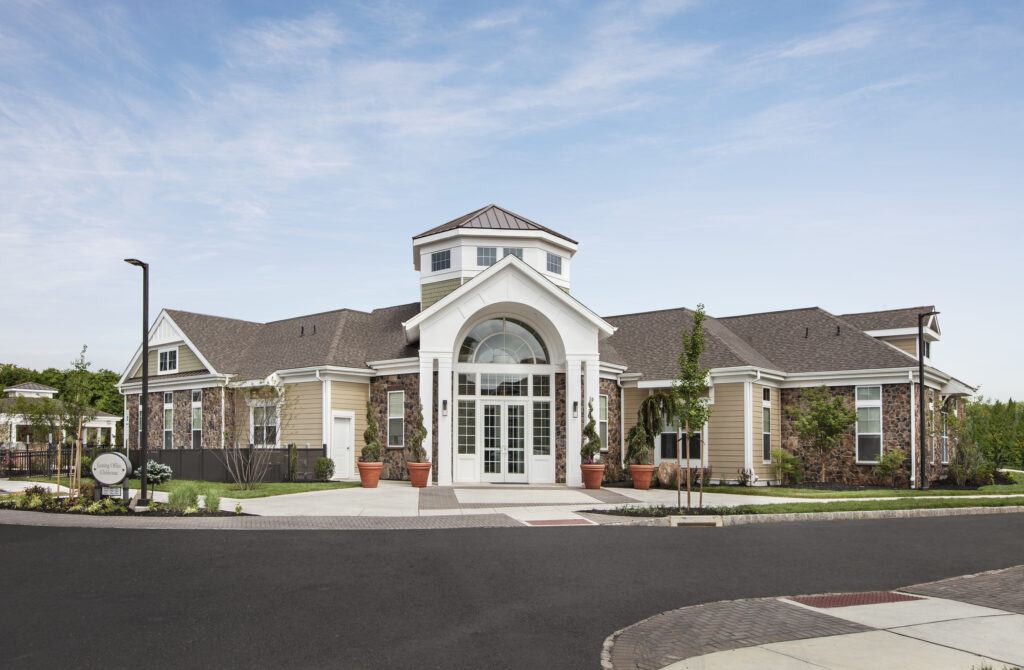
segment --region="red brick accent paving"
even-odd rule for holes
[[[918,597],[887,591],[875,591],[871,592],[794,597],[789,600],[817,608],[830,608],[888,603],[923,599]]]

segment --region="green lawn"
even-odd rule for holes
[[[324,482],[294,483],[290,482],[270,483],[264,483],[256,490],[237,490],[234,483],[216,482],[208,482],[192,480],[172,480],[165,484],[150,487],[154,490],[168,492],[191,483],[201,489],[215,488],[224,498],[245,499],[324,490],[341,489],[360,486],[359,482],[352,481],[342,482],[332,481]],[[57,483],[54,477],[33,477],[11,478],[20,481],[36,481],[52,483]],[[140,482],[138,478],[132,478],[129,485],[133,488],[139,488]],[[67,486],[67,479],[63,478],[61,483]],[[83,477],[83,481],[92,481],[91,478]]]
[[[830,498],[876,498],[881,497],[904,498],[915,497],[1008,494],[1024,494],[1024,484],[1014,484],[1012,485],[993,485],[981,487],[977,490],[909,489],[877,489],[842,491],[832,491],[782,487],[722,486],[708,486],[703,490],[707,493],[718,493],[738,495],[789,497],[815,499]]]
[[[890,510],[946,508],[981,507],[1024,506],[1024,495],[1005,498],[970,499],[966,500],[959,499],[911,498],[872,501],[866,500],[855,500],[831,502],[748,505],[735,507],[732,512],[736,514],[776,514],[822,512]]]

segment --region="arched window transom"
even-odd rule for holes
[[[548,351],[543,341],[531,327],[517,320],[506,318],[497,318],[485,321],[473,328],[462,343],[458,360],[465,363],[522,364],[549,364]]]

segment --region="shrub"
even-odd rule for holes
[[[205,511],[213,513],[219,512],[221,496],[219,491],[215,487],[210,487],[205,490],[204,505]]]
[[[90,499],[94,498],[94,483],[90,481],[82,481],[79,486],[78,491],[79,495],[85,498]]]
[[[379,427],[377,422],[371,411],[369,403],[367,403],[367,411],[366,415],[367,427],[364,433],[364,441],[365,445],[361,451],[360,460],[364,462],[379,462],[381,459],[381,450],[382,450]]]
[[[799,484],[802,480],[804,475],[802,462],[801,459],[785,449],[779,448],[771,449],[772,463],[778,477],[783,485],[788,484]]]
[[[979,482],[987,483],[995,469],[986,460],[978,446],[971,441],[963,440],[956,448],[949,466],[949,472],[957,486],[961,487]]]
[[[596,423],[593,416],[593,404],[592,400],[588,402],[588,421],[584,427],[583,432],[583,443],[580,450],[582,463],[585,464],[595,463],[603,445],[600,437],[596,430]]]
[[[297,482],[297,472],[298,468],[297,459],[297,449],[295,444],[290,444],[288,447],[288,481],[293,482]]]
[[[146,471],[147,483],[155,485],[165,483],[171,480],[173,475],[171,467],[167,465],[159,463],[153,460],[149,460],[146,466]]]
[[[199,493],[194,485],[189,484],[179,487],[171,492],[168,498],[168,505],[171,511],[183,513],[189,508],[194,507],[198,507],[198,497]]]
[[[319,457],[315,463],[314,470],[315,478],[319,481],[326,481],[331,478],[334,474],[335,467],[332,459],[324,457]]]
[[[240,515],[242,512],[242,506],[240,502],[236,502],[235,508],[234,511],[236,515]]]
[[[887,451],[880,457],[878,465],[874,469],[875,473],[893,488],[896,488],[896,482],[906,457],[905,453],[900,449],[892,449]]]
[[[93,459],[87,455],[83,455],[81,459],[81,467],[80,472],[87,476],[91,476],[91,466]]]

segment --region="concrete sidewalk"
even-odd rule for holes
[[[690,607],[658,615],[615,633],[606,642],[601,664],[607,669],[697,670],[773,668],[788,669],[858,669],[862,668],[904,670],[946,668],[967,670],[988,666],[998,670],[1024,664],[1024,565],[1010,569],[913,586],[896,591],[731,601]]]

